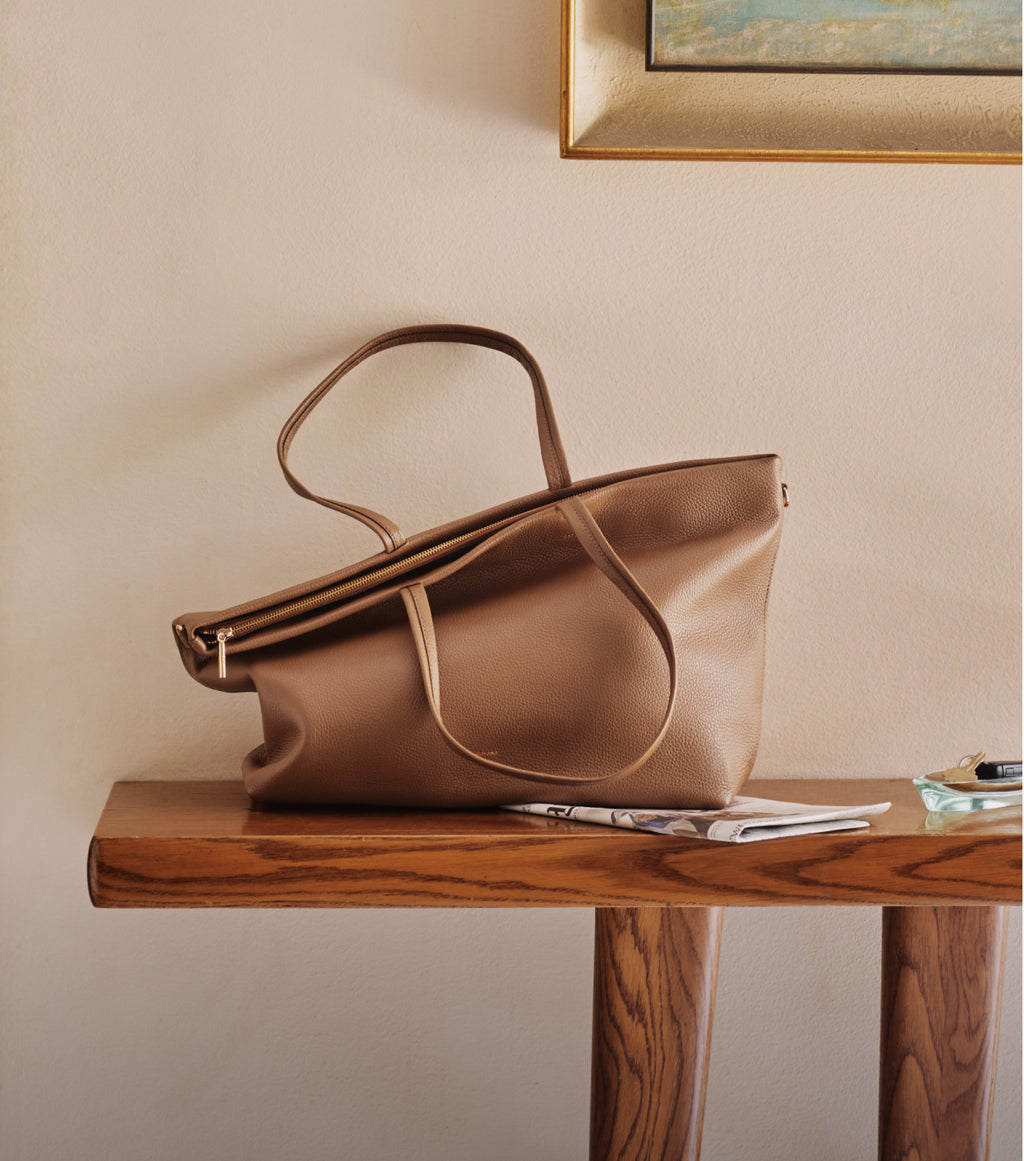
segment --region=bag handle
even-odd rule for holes
[[[582,776],[560,775],[518,768],[484,757],[460,743],[449,731],[442,718],[438,657],[433,620],[425,587],[419,581],[404,587],[401,592],[413,634],[425,690],[432,717],[446,743],[459,754],[477,764],[507,775],[536,782],[562,784],[586,784],[607,783],[630,775],[642,766],[654,753],[665,738],[674,712],[677,683],[677,667],[675,649],[670,630],[652,600],[615,552],[579,497],[571,497],[555,505],[592,561],[623,593],[639,611],[656,636],[667,661],[670,687],[667,707],[657,734],[640,755],[626,766],[609,773]]]
[[[567,488],[572,483],[545,380],[536,361],[518,341],[501,332],[458,324],[431,324],[398,329],[387,332],[370,341],[334,369],[305,399],[285,423],[277,443],[278,460],[289,486],[299,495],[360,521],[369,527],[381,538],[386,552],[393,552],[405,543],[405,537],[391,520],[369,509],[319,496],[306,488],[291,472],[287,464],[288,451],[295,434],[321,400],[344,375],[374,354],[393,347],[419,342],[451,342],[482,346],[504,353],[515,359],[527,370],[533,386],[541,452],[549,488],[555,490]]]

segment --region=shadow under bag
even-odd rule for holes
[[[224,611],[178,617],[173,629],[185,666],[196,680],[214,689],[258,693],[265,738],[243,761],[244,784],[254,800],[270,804],[478,808],[536,800],[609,806],[720,807],[729,802],[752,771],[760,734],[766,602],[786,498],[777,455],[685,462],[634,469],[572,483],[543,375],[522,344],[499,332],[454,324],[392,330],[366,344],[325,378],[287,421],[277,444],[282,469],[295,492],[368,524],[382,539],[384,551],[343,570]],[[407,538],[379,513],[312,494],[289,472],[286,455],[295,433],[323,397],[349,370],[380,350],[425,341],[470,343],[508,354],[524,367],[532,381],[547,489]]]

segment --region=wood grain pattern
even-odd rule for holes
[[[698,1157],[722,905],[881,905],[885,907],[880,1143],[882,1161],[983,1161],[990,1115],[1005,916],[998,904],[1021,902],[1021,809],[928,816],[909,781],[752,781],[746,791],[754,797],[842,805],[892,801],[893,807],[863,831],[794,837],[740,846],[660,836],[503,812],[259,811],[236,782],[127,782],[115,784],[89,849],[89,888],[95,906],[107,907],[587,906],[597,908],[592,1161],[649,1161]]]
[[[252,808],[240,784],[232,782],[126,782],[115,784],[92,842],[88,860],[92,902],[101,907],[434,906],[633,906],[972,904],[1020,903],[1021,894],[1021,811],[1014,808],[936,819],[927,814],[908,780],[750,782],[748,792],[755,796],[841,805],[891,800],[893,807],[864,830],[736,845],[651,835],[505,812],[453,813],[366,811],[261,811]]]
[[[879,1161],[983,1161],[988,1158],[1007,912],[1003,907],[977,908],[885,908],[883,921],[882,1035],[880,1080]]]
[[[722,908],[685,908],[608,909],[596,911],[595,969],[590,1157],[592,1161],[695,1161],[699,1158],[722,918]]]

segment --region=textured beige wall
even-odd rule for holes
[[[292,496],[277,473],[272,442],[291,407],[332,363],[379,330],[418,321],[466,321],[508,330],[525,340],[546,370],[576,475],[671,459],[773,450],[785,457],[792,498],[772,598],[762,775],[911,776],[978,748],[1019,756],[1019,171],[1011,168],[563,162],[557,158],[558,20],[553,0],[162,2],[9,5],[3,35],[3,355],[4,623],[0,1152],[7,1161],[354,1158],[364,1161],[561,1161],[586,1155],[590,924],[587,913],[100,913],[89,908],[84,875],[87,841],[112,780],[127,777],[230,777],[259,732],[255,705],[196,687],[179,667],[168,627],[174,614],[253,597],[375,551],[366,531]],[[855,1161],[874,1152],[878,911],[850,910],[728,914],[706,1128],[706,1161]],[[358,380],[296,452],[310,484],[422,527],[541,484],[528,401],[486,353],[396,352],[386,377]],[[1020,1157],[1019,925],[1014,921],[993,1161]]]

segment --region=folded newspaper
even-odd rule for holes
[[[737,843],[823,832],[862,828],[870,826],[864,817],[884,813],[892,804],[888,802],[848,807],[807,804],[737,796],[729,806],[720,809],[692,810],[609,808],[532,803],[504,806],[506,810],[670,835]]]

